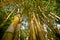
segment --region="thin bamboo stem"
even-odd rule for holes
[[[50,14],[48,14],[49,18],[50,16],[51,18],[56,20],[57,21],[59,20]]]
[[[13,13],[15,9],[7,16],[7,18],[0,24],[0,28],[4,26],[7,21],[11,16]]]
[[[60,21],[60,17],[56,15],[55,14],[50,12],[51,15],[59,19]]]

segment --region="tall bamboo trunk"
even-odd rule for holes
[[[18,24],[19,20],[18,16],[16,16],[9,27],[8,28],[2,38],[2,40],[12,40],[14,33],[15,28],[16,30],[16,25]]]
[[[29,13],[30,17],[29,16],[30,20],[29,23],[30,21],[30,36],[29,40],[36,40],[36,37],[34,28],[33,19],[32,19],[30,14]]]
[[[17,40],[21,38],[19,36],[21,35],[19,34],[20,32],[20,25],[22,24],[18,24],[14,33],[15,33],[14,38],[13,40]]]
[[[60,21],[60,17],[51,12],[49,13],[56,18],[58,18]]]
[[[20,13],[16,16],[20,18],[19,19],[18,23],[15,24],[17,24],[15,30],[14,35],[14,39],[12,40],[20,40],[20,28],[23,16],[24,15],[21,15]],[[16,22],[16,21],[15,20],[15,22]]]
[[[11,24],[8,28],[4,34],[2,38],[2,40],[12,40],[14,31],[13,23],[11,23]]]
[[[35,14],[33,14],[34,22],[35,20],[37,30],[39,37],[41,40],[45,40],[42,29],[41,30],[41,26],[39,22],[40,21],[37,21]]]
[[[44,31],[47,30],[43,28],[47,28],[43,26],[44,24],[44,23],[41,19],[41,17],[40,19],[38,14],[36,14],[37,18],[37,19],[39,22],[39,23],[41,26],[42,32],[45,40],[47,40],[45,36],[47,33]],[[42,23],[43,24],[41,24],[41,23]]]

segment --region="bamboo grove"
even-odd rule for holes
[[[55,25],[56,22],[55,21],[59,21],[60,20],[60,17],[56,15],[54,11],[54,6],[56,6],[54,4],[56,2],[56,0],[52,0],[53,2],[51,2],[51,0],[48,0],[46,1],[46,0],[10,0],[10,1],[6,1],[6,2],[4,2],[2,1],[0,2],[0,6],[2,8],[3,7],[3,8],[8,6],[9,7],[12,6],[12,4],[14,4],[13,7],[11,8],[12,9],[11,12],[5,17],[5,19],[2,21],[2,23],[0,24],[0,29],[1,29],[1,31],[3,30],[1,28],[3,28],[4,29],[5,26],[7,21],[8,22],[8,21],[12,17],[14,18],[10,20],[11,22],[5,31],[4,31],[3,36],[0,38],[1,40],[60,40],[59,36],[60,37],[60,29],[58,29],[58,27]],[[26,20],[27,22],[25,22],[25,23],[27,26],[24,26],[24,23],[23,22]],[[16,12],[15,15],[14,15],[14,12]],[[26,23],[28,23],[27,25]],[[23,30],[22,28],[24,28]],[[14,6],[16,6],[14,7]],[[14,16],[13,16],[14,15]],[[11,20],[12,20],[12,21]],[[1,33],[1,32],[0,32]],[[24,33],[25,32],[25,33]]]

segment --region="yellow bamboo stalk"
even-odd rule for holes
[[[48,14],[49,18],[50,16],[51,18],[56,20],[57,21],[59,20],[50,14]]]
[[[6,31],[2,38],[2,40],[12,40],[14,31],[16,28],[17,23],[18,25],[19,20],[18,16],[15,16],[15,17],[11,24]]]
[[[45,40],[44,35],[43,37],[43,32],[41,28],[41,26],[37,20],[35,14],[33,14],[33,17],[36,24],[36,26],[38,33],[39,37],[41,40]]]
[[[19,25],[18,23],[15,31],[14,39],[12,40],[18,40],[19,38],[20,33],[19,35],[20,29],[20,24],[21,26],[20,22]]]
[[[0,28],[5,25],[5,24],[10,17],[13,13],[15,9],[7,16],[7,18],[0,24]]]
[[[60,17],[51,12],[49,13],[60,20]]]
[[[30,36],[31,34],[30,38],[31,36],[30,40],[36,40],[35,31],[34,30],[33,21],[31,19],[30,30]]]
[[[11,23],[11,24],[6,31],[3,36],[1,40],[12,40],[14,31],[13,23]]]
[[[36,37],[34,27],[33,21],[30,14],[29,13],[30,17],[29,16],[30,20],[30,39],[28,40],[36,40]]]
[[[20,31],[20,28],[22,19],[21,21],[20,19],[18,25],[16,22],[17,26],[15,30],[15,31],[14,39],[12,40],[17,40],[21,38],[19,38],[20,34],[19,35]],[[23,17],[23,15],[20,16],[18,13],[17,17],[18,15],[21,20]],[[21,11],[21,13],[22,13],[22,12]]]
[[[44,20],[42,20],[43,18],[41,16],[38,16],[38,14],[37,14],[37,19],[38,19],[38,21],[40,21],[39,23],[40,23],[41,26],[42,26],[41,29],[42,29],[42,32],[45,40],[49,39],[45,37],[47,33],[45,30],[47,30],[47,29],[45,29],[46,28],[46,26],[43,26],[45,24],[45,21]],[[42,20],[42,24],[40,23],[41,21]],[[40,17],[40,18],[39,18]]]

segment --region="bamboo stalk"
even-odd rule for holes
[[[51,15],[59,19],[60,21],[60,17],[59,17],[53,13],[50,12]]]
[[[43,26],[45,24],[46,25],[45,21],[44,21],[44,19],[40,16],[38,17],[38,15],[37,15],[37,19],[39,20],[39,19],[41,19],[40,21],[42,20],[42,25],[41,26],[42,26],[43,35],[44,35],[45,40],[48,40],[50,38],[50,36],[47,37],[47,35],[50,35],[50,34],[48,34],[48,32],[47,32],[47,27],[46,26]],[[40,18],[39,18],[40,17]],[[48,37],[49,37],[49,38]]]
[[[34,28],[33,21],[31,17],[29,17],[30,19],[30,39],[28,40],[36,40],[36,37]],[[30,15],[30,14],[29,13],[29,15]]]
[[[48,20],[48,24],[52,26],[49,26],[51,29],[55,34],[59,34],[59,31],[55,25],[50,21],[48,19],[43,12],[42,15],[46,18],[44,19]],[[55,40],[54,38],[53,40]]]
[[[40,7],[39,8],[41,11],[45,21],[46,19],[48,22],[46,23],[50,23],[48,24],[52,26],[53,27],[49,27],[53,30],[54,33],[60,35],[58,28],[47,18],[49,17],[46,17],[46,16],[43,11],[42,11]],[[58,19],[59,17],[55,15]]]
[[[18,40],[19,38],[20,26],[22,24],[17,24],[17,26],[15,32],[14,39],[12,40]]]
[[[47,23],[45,24],[48,24],[52,26],[52,27],[48,26],[52,29],[50,30],[54,30],[53,31],[56,35],[57,31],[58,31],[57,29],[56,33],[55,32],[56,29],[54,29],[58,27],[54,26],[53,26],[54,25],[49,23],[52,23],[44,13],[44,10],[43,12],[39,6],[39,10],[40,9],[42,13],[41,14],[43,15],[44,19]],[[55,40],[54,38],[53,40]]]
[[[47,36],[46,34],[47,38],[47,40],[50,39],[48,40],[53,40],[50,38],[53,38],[55,40],[54,36],[56,35],[53,35],[52,37],[51,31],[53,33],[49,28],[48,26],[47,29],[47,33],[46,31]],[[40,16],[40,17],[45,24],[47,24],[45,20]]]
[[[18,23],[16,28],[15,31],[14,39],[12,40],[19,40],[20,36],[19,38],[20,34],[19,35],[20,31],[20,28],[23,16],[24,15],[20,15],[20,12],[17,16],[20,18],[19,21],[19,23]],[[22,13],[22,12],[21,11],[21,13]]]
[[[17,23],[18,25],[19,20],[18,16],[16,16],[9,27],[8,28],[2,38],[2,40],[12,40],[14,31],[16,28]]]
[[[50,16],[51,18],[56,20],[57,21],[59,20],[50,14],[48,14],[49,18]]]
[[[37,27],[35,28],[36,38],[37,40],[40,40],[40,37],[38,33]],[[35,25],[37,25],[35,24]],[[38,15],[37,15],[38,16]],[[38,18],[38,17],[37,18]]]
[[[8,20],[11,16],[13,13],[15,9],[7,16],[7,18],[0,24],[0,28],[3,27]]]
[[[43,22],[41,18],[39,17],[42,17],[38,15],[40,14],[36,14],[38,20],[41,25],[43,25]]]
[[[3,36],[1,40],[12,40],[14,31],[13,23],[11,23],[11,24],[6,31]]]
[[[34,28],[32,21],[33,22],[31,19],[30,31],[31,35],[30,38],[31,36],[30,40],[36,40],[36,38]]]
[[[37,30],[39,37],[41,40],[45,40],[44,35],[43,37],[43,32],[41,28],[41,26],[37,20],[35,14],[33,14],[34,22],[35,20]]]
[[[39,40],[39,38],[38,33],[36,27],[35,30],[36,39]]]

